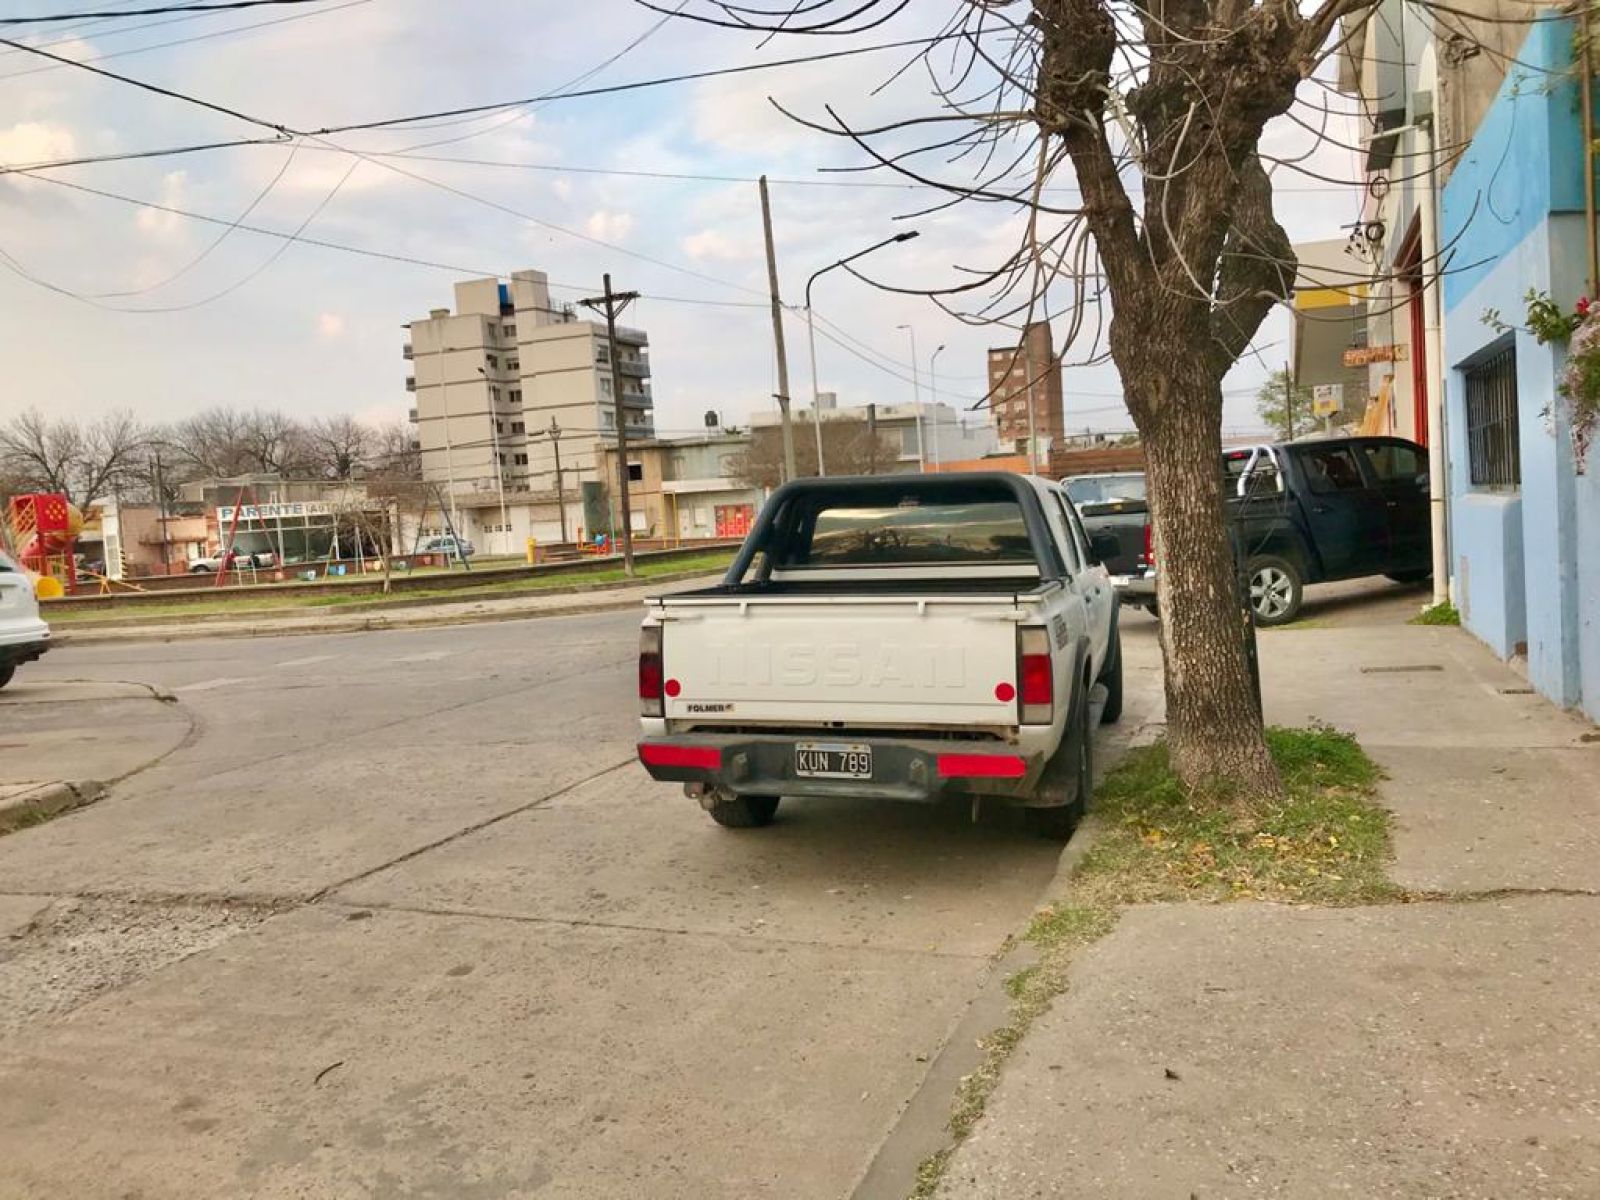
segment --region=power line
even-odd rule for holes
[[[35,25],[75,20],[123,19],[133,17],[160,15],[171,13],[192,13],[239,10],[265,6],[292,6],[313,3],[323,3],[327,0],[225,0],[225,2],[214,2],[179,5],[167,5],[118,12],[105,10],[82,12],[72,12],[0,19],[0,26]]]
[[[444,118],[483,114],[557,101],[619,94],[682,83],[834,60],[913,46],[925,46],[945,39],[941,37],[902,40],[771,61],[640,80],[573,91],[557,91],[524,98],[363,122],[325,126],[312,130],[300,130],[238,113],[195,97],[93,67],[21,44],[0,39],[0,44],[47,56],[65,65],[71,65],[169,97],[213,109],[278,131],[284,136],[323,137],[336,134],[390,129]],[[0,167],[0,176],[20,170],[34,171],[219,149],[236,145],[262,144],[260,139],[239,139],[168,149],[30,163],[12,167]],[[359,154],[367,152],[335,146],[344,153]]]
[[[116,58],[138,55],[163,49],[231,36],[330,14],[345,9],[370,3],[372,0],[348,0],[325,9],[290,15],[183,38],[89,56],[69,62],[59,62],[12,72],[0,76],[0,81],[61,69],[68,65],[103,61]],[[144,26],[135,26],[125,30],[114,30],[107,33],[124,33],[145,28],[197,19],[193,17],[185,17],[163,22],[152,22]],[[78,39],[63,38],[41,45],[46,46],[65,44]]]
[[[284,126],[192,95],[90,65],[85,62],[64,57],[43,49],[0,37],[0,45],[47,59],[59,64],[70,66],[167,98],[173,99],[272,130],[280,134],[288,134]]]

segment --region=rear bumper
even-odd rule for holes
[[[1131,577],[1116,583],[1116,592],[1121,603],[1137,607],[1153,609],[1157,602],[1157,584],[1155,571],[1151,570],[1140,576]]]
[[[991,740],[928,740],[859,738],[841,734],[834,738],[872,747],[874,769],[871,779],[829,779],[800,776],[795,772],[796,742],[809,739],[786,735],[694,735],[646,737],[639,744],[639,758],[653,779],[719,788],[738,795],[829,796],[884,799],[928,803],[950,794],[1000,796],[1024,801],[1032,796],[1044,767],[1045,755]]]
[[[41,622],[36,625],[20,631],[7,630],[0,634],[0,666],[10,666],[37,660],[52,647],[48,627]]]

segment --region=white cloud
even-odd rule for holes
[[[685,238],[682,243],[684,252],[692,258],[699,260],[709,259],[734,260],[746,258],[753,252],[753,247],[747,243],[736,241],[717,229],[704,229]]]
[[[135,220],[138,228],[148,236],[161,240],[170,240],[181,235],[185,220],[175,213],[162,211],[154,208],[143,207],[138,210]],[[161,184],[159,203],[175,208],[184,206],[187,176],[185,171],[175,171],[164,176]]]
[[[556,196],[564,201],[570,199],[573,193],[573,185],[567,178],[557,178],[551,185],[551,189]]]
[[[585,224],[586,231],[590,236],[604,241],[619,242],[626,240],[634,225],[634,219],[631,214],[598,210],[589,216]]]
[[[70,129],[62,125],[44,122],[24,122],[0,131],[0,163],[10,166],[19,166],[53,159],[73,157],[76,152],[76,138]]]
[[[345,318],[339,313],[325,311],[319,314],[317,321],[318,335],[325,340],[332,340],[342,337],[345,331]]]

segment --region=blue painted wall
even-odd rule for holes
[[[1449,256],[1443,289],[1448,458],[1450,473],[1452,574],[1465,625],[1503,657],[1526,652],[1529,679],[1540,692],[1563,706],[1579,705],[1600,716],[1600,484],[1574,471],[1570,434],[1555,393],[1562,352],[1520,331],[1515,334],[1522,485],[1512,492],[1472,487],[1470,480],[1462,369],[1505,336],[1482,321],[1486,310],[1496,308],[1509,323],[1523,319],[1527,289],[1539,289],[1569,303],[1582,290],[1584,251],[1582,142],[1575,81],[1550,87],[1551,74],[1571,64],[1572,29],[1565,20],[1541,22],[1532,29],[1505,82],[1442,193],[1441,246]]]

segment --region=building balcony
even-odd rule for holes
[[[402,355],[405,360],[413,360],[414,356],[413,346],[409,343],[405,343],[402,349]]]
[[[409,393],[415,393],[416,389],[416,380],[414,376],[407,376],[405,383],[405,390]]]
[[[408,408],[408,422],[412,424],[418,423],[419,419],[419,410],[415,407]]]
[[[651,373],[648,360],[641,358],[634,360],[622,358],[615,365],[616,372],[627,377],[642,379],[649,378]]]

